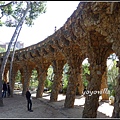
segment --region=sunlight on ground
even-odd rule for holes
[[[43,94],[42,98],[50,100],[50,95],[46,94],[48,93],[43,93]]]
[[[63,95],[61,94],[59,95],[58,96],[58,101],[65,100],[66,96],[67,95]]]
[[[20,90],[14,90],[14,94],[22,94],[22,91]]]
[[[57,101],[65,100],[66,95],[60,94],[59,93]],[[46,94],[48,93],[43,93],[43,97],[42,98],[50,100],[50,95]]]
[[[99,106],[97,111],[102,113],[106,115],[107,116],[111,117],[112,116],[112,112],[114,107],[113,106],[108,104],[107,102],[102,102],[104,103]],[[74,105],[78,105],[79,106],[84,107],[85,101],[85,97],[83,96],[77,96],[75,100]],[[58,100],[57,101],[65,100],[66,96],[66,95],[59,94],[58,96]],[[47,93],[43,93],[43,97],[42,98],[50,100],[50,96],[47,96]],[[101,96],[100,99],[101,101]]]
[[[79,98],[76,98],[74,104],[75,105],[79,105],[77,106],[81,105],[80,106],[84,107],[85,99],[84,95],[83,97]],[[82,106],[82,105],[83,105],[84,106]]]
[[[99,106],[97,111],[102,113],[106,115],[107,116],[112,117],[112,112],[114,108],[114,106],[110,105],[108,105],[110,104],[106,102],[102,102],[104,103]],[[83,98],[78,98],[80,99],[76,98],[75,101],[74,105],[81,105],[79,106],[84,107],[85,99],[85,97],[81,97]],[[100,99],[101,101],[101,98]]]
[[[111,117],[112,116],[112,112],[114,107],[112,105],[108,105],[110,104],[104,102],[103,104],[99,106],[98,111],[106,115],[107,116]]]

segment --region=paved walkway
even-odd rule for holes
[[[59,94],[57,102],[51,102],[49,101],[50,97],[51,96],[47,93],[43,93],[43,97],[41,98],[36,99],[35,97],[36,93],[33,92],[32,94],[33,100],[33,110],[35,111],[31,112],[27,111],[27,106],[26,108],[27,103],[26,98],[22,96],[20,92],[15,92],[14,97],[12,98],[4,98],[4,107],[1,107],[0,110],[0,118],[49,118],[82,118],[82,113],[84,106],[85,98],[81,96],[76,96],[75,103],[74,102],[75,107],[73,108],[64,108],[65,96],[66,95],[60,94]],[[108,102],[100,102],[100,106],[99,106],[97,114],[97,118],[110,118],[112,114],[113,108],[113,106],[108,104]]]

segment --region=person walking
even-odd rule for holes
[[[28,111],[33,112],[32,107],[32,99],[31,94],[29,90],[29,88],[27,88],[26,95],[27,103],[27,107]]]
[[[7,86],[6,82],[4,81],[2,88],[3,92],[2,95],[2,99],[3,97],[6,98]]]

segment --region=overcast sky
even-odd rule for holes
[[[24,43],[24,47],[26,47],[37,43],[43,40],[54,33],[54,29],[56,25],[57,29],[61,28],[67,20],[72,14],[77,7],[80,1],[47,1],[47,9],[46,13],[42,14],[35,20],[34,25],[33,27],[28,27],[25,25],[23,25],[22,29],[19,36],[18,41],[22,41]],[[14,32],[15,28],[12,28],[0,27],[0,42],[10,42],[11,39]]]

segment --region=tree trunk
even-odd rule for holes
[[[13,50],[12,57],[10,65],[9,78],[10,91],[11,94],[13,88],[12,87],[12,81],[11,77],[12,69],[12,65],[14,57],[15,52],[15,48],[18,38],[19,35],[23,24],[23,21],[20,27],[20,29],[17,36],[16,40],[14,44]],[[12,97],[14,96],[10,94],[11,98]]]
[[[3,58],[2,65],[1,63],[0,76],[0,106],[3,106],[2,92],[2,84],[4,72],[8,57],[9,57],[10,51],[12,44],[14,41],[17,35],[18,35],[19,29],[21,29],[20,25],[21,27],[21,25],[24,21],[30,7],[30,2],[27,2],[27,7],[23,15],[23,16],[18,24],[12,37],[10,42],[9,43],[8,48]]]

